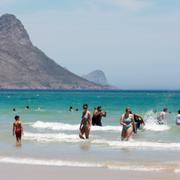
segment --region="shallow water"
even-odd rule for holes
[[[123,166],[131,169],[135,166],[142,170],[142,165],[150,165],[149,169],[157,168],[162,166],[161,162],[166,163],[166,168],[170,166],[174,166],[174,170],[178,171],[180,160],[179,154],[180,152],[180,126],[175,125],[176,110],[180,109],[180,92],[146,91],[0,91],[0,146],[1,150],[0,155],[0,162],[28,164],[38,164],[62,166],[90,166],[105,167],[117,169],[122,169]],[[90,140],[84,141],[79,139],[78,132],[81,114],[81,107],[83,103],[89,103],[91,112],[95,106],[101,105],[107,113],[107,117],[103,119],[103,127],[92,127]],[[146,126],[136,134],[127,142],[121,142],[120,135],[122,127],[119,124],[119,118],[127,105],[136,113],[142,114],[146,122]],[[24,129],[23,144],[21,147],[16,147],[14,138],[12,135],[12,128],[13,118],[16,114],[20,115],[23,122]],[[156,124],[156,120],[157,114],[153,110],[161,111],[163,107],[168,107],[170,112],[167,116],[165,125],[160,125]],[[69,105],[79,109],[79,111],[69,112]],[[28,110],[24,109],[27,105],[31,108]],[[11,111],[16,107],[16,112]],[[134,166],[129,167],[129,164]]]

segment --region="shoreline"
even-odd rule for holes
[[[60,91],[65,92],[77,92],[75,91],[80,92],[84,92],[88,91],[93,92],[102,92],[100,91],[105,92],[134,92],[158,92],[156,93],[161,92],[159,93],[164,92],[168,92],[166,93],[173,92],[180,92],[180,89],[118,89],[120,88],[114,89],[85,89],[57,89],[49,88],[41,89],[35,88],[31,89],[27,88],[15,88],[17,89],[11,88],[0,88],[0,91],[4,92],[8,91],[6,92],[17,91],[22,92],[33,91],[31,92],[37,91],[44,92],[48,91],[52,92],[50,91],[59,92],[57,91],[62,92]]]
[[[167,180],[177,180],[180,178],[180,174],[176,173],[168,172],[141,172],[131,171],[115,170],[111,170],[104,168],[90,168],[68,167],[54,167],[34,165],[24,165],[10,164],[0,163],[1,177],[3,179],[10,180],[14,179],[15,180],[33,180],[31,179],[38,180],[42,179],[45,180],[49,180],[64,179],[69,180],[71,179],[76,180],[84,178],[84,179],[89,180],[95,179],[96,180],[100,179],[107,180],[111,179],[116,180],[117,178],[117,180],[125,178],[127,180],[162,180],[160,179]]]

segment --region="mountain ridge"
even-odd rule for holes
[[[5,14],[0,17],[0,88],[3,89],[106,89],[107,87],[94,83],[88,81],[64,68],[56,63],[43,52],[38,48],[33,45],[28,34],[20,20],[17,19],[16,16],[9,14]]]

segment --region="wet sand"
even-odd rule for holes
[[[90,180],[98,180],[100,179],[107,180],[111,179],[116,180],[122,179],[131,180],[178,180],[180,179],[180,174],[176,174],[172,172],[142,172],[128,171],[110,170],[103,168],[80,168],[62,167],[58,167],[38,166],[26,165],[4,164],[0,164],[0,175],[1,179],[8,180],[43,180],[57,180],[61,179],[66,180],[77,180],[81,179]]]

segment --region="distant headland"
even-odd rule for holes
[[[33,45],[28,34],[20,20],[19,20],[13,15],[9,14],[5,14],[0,17],[0,89],[99,89],[97,90],[106,89],[111,89],[111,87],[105,84],[104,85],[93,82],[83,78],[73,73],[57,64],[51,59],[44,54],[41,50]]]

